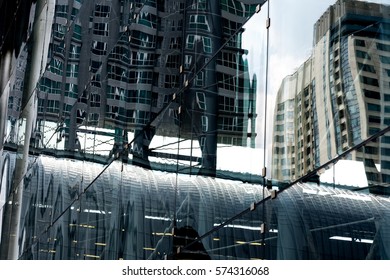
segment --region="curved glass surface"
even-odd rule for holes
[[[265,190],[265,201],[261,185],[199,176],[179,175],[146,169],[116,162],[102,173],[104,165],[79,161],[41,156],[37,159],[31,158],[31,171],[26,181],[22,204],[19,259],[229,259],[389,259],[389,224],[390,199],[311,183],[298,183],[270,200],[271,190]],[[16,154],[6,154],[7,161],[5,173],[11,173]],[[253,202],[264,201],[256,207]]]

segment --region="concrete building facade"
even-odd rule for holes
[[[340,0],[328,9],[314,25],[314,45],[311,57],[292,75],[284,80],[278,95],[274,131],[275,135],[273,152],[275,160],[273,164],[274,178],[288,181],[302,176],[372,136],[389,125],[390,117],[389,97],[390,89],[389,79],[390,35],[390,7],[386,5],[347,0]],[[383,136],[380,141],[367,143],[363,148],[349,154],[348,159],[360,161],[364,163],[368,184],[381,184],[389,182],[389,136]],[[286,95],[290,96],[293,112],[283,121],[295,123],[292,136],[295,141],[289,142],[281,137],[287,138],[290,132],[281,126],[280,108]],[[283,167],[283,159],[295,161],[295,165]],[[294,151],[293,155],[284,154],[284,149]],[[297,84],[293,88],[291,82]]]

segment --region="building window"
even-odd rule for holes
[[[178,69],[180,66],[180,55],[178,55],[174,54],[176,55],[169,55],[167,56],[166,67]]]
[[[367,46],[366,45],[364,40],[356,39],[355,42],[355,46],[363,47]]]
[[[50,72],[51,72],[58,75],[62,75],[63,73],[63,62],[60,60],[56,58],[52,58],[50,62]]]
[[[195,35],[188,35],[186,39],[186,49],[190,49],[190,50],[194,49],[195,37]]]
[[[92,53],[96,54],[97,55],[106,55],[107,47],[107,43],[98,41],[93,41],[92,46]]]
[[[276,135],[274,139],[274,141],[280,143],[284,143],[284,136],[282,135]]]
[[[100,117],[99,113],[90,113],[88,116],[88,121],[89,125],[98,125],[98,122]]]
[[[137,23],[140,24],[144,25],[151,28],[156,29],[157,27],[157,16],[148,12],[144,12],[142,9],[138,17],[137,18]]]
[[[207,37],[203,37],[203,51],[206,53],[212,53],[212,43],[211,38]]]
[[[359,50],[356,50],[356,57],[364,59],[371,60],[371,58],[367,52]]]
[[[81,25],[75,24],[73,29],[73,33],[72,38],[77,40],[80,41],[81,41],[82,33],[82,29]]]
[[[203,87],[204,85],[204,72],[199,72],[196,76],[195,83],[197,87]]]
[[[378,128],[370,127],[369,130],[369,135],[373,135],[379,132],[381,130]]]
[[[131,103],[142,104],[146,104],[150,105],[151,103],[151,98],[152,94],[150,91],[144,90],[128,90],[130,91],[126,91],[125,101]],[[124,95],[123,93],[120,95]]]
[[[69,113],[72,109],[73,106],[69,104],[64,103],[63,106],[63,110],[65,113]]]
[[[145,124],[149,121],[150,117],[149,118],[150,114],[151,113],[147,112],[138,110],[134,112],[136,112],[136,122],[138,123]]]
[[[284,131],[284,125],[282,124],[278,125],[276,125],[276,131]]]
[[[181,49],[182,44],[182,40],[181,37],[173,37],[175,38],[171,38],[170,43],[170,44],[169,48],[172,49]]]
[[[167,88],[174,88],[178,86],[179,77],[176,75],[171,75],[167,74],[166,76],[165,74],[165,80],[164,87]]]
[[[153,72],[149,71],[142,71],[138,72],[132,71],[130,73],[129,81],[130,83],[139,84],[152,84],[153,76]]]
[[[189,28],[196,29],[198,29],[210,31],[210,28],[205,15],[191,15],[190,18]]]
[[[202,130],[203,132],[207,132],[208,130],[208,118],[207,116],[203,116],[202,114],[201,118]]]
[[[381,118],[378,116],[369,116],[369,120],[367,120],[371,123],[376,123],[380,124],[381,122]]]
[[[79,65],[77,64],[68,64],[67,67],[66,76],[69,77],[78,77]]]
[[[107,88],[107,98],[109,99],[124,100],[125,92],[125,90],[121,88],[108,85]]]
[[[76,17],[79,13],[79,9],[77,8],[72,8],[71,19],[73,21],[74,21]]]
[[[379,57],[381,62],[386,64],[390,64],[390,57],[380,55]]]
[[[386,144],[390,144],[390,136],[385,136],[381,137],[381,143]]]
[[[390,45],[379,43],[377,43],[377,49],[381,51],[390,52]]]
[[[59,101],[52,100],[48,100],[47,103],[46,112],[54,113],[58,113],[59,109]]]
[[[98,35],[104,36],[108,36],[109,34],[109,28],[108,23],[94,23],[94,25],[93,34]]]
[[[78,59],[80,58],[81,46],[76,45],[72,44],[70,45],[69,54],[69,58],[72,59]]]
[[[45,77],[41,79],[40,84],[40,91],[53,94],[61,94],[61,82],[54,81],[48,78]]]
[[[100,107],[100,95],[97,93],[92,93],[91,95],[90,106],[93,107]]]
[[[236,107],[236,103],[235,98],[223,96],[219,96],[219,106],[220,110],[230,112],[234,112]]]
[[[380,94],[379,92],[369,90],[365,89],[363,89],[364,94],[366,98],[376,99],[379,100],[381,99]]]
[[[156,44],[156,36],[145,33],[140,31],[134,30],[131,39],[131,43],[140,47],[149,48],[155,48]]]
[[[90,71],[93,73],[99,72],[98,71],[100,68],[102,64],[102,62],[101,61],[97,61],[91,60],[90,67]]]
[[[124,63],[129,64],[130,64],[130,52],[128,48],[121,46],[115,46],[111,52],[110,54],[110,58],[112,58]]]
[[[185,69],[190,69],[192,62],[192,56],[190,55],[185,55],[184,66]]]
[[[371,73],[376,73],[374,66],[368,64],[358,63],[358,68],[362,71],[368,72]]]
[[[68,10],[68,6],[66,5],[56,5],[55,10],[55,16],[58,17],[67,18]]]
[[[390,149],[388,148],[381,148],[381,155],[383,155],[390,156]]]
[[[66,32],[66,26],[62,25],[63,24],[54,23],[53,28],[54,33],[54,37],[60,40],[63,40],[64,38],[64,36]]]
[[[91,79],[91,85],[95,87],[101,88],[101,77],[100,73],[96,73],[98,74],[93,75]]]
[[[379,83],[378,79],[368,77],[364,76],[360,76],[360,81],[365,84],[368,85],[379,87]]]
[[[207,0],[193,0],[192,5],[192,9],[197,10],[206,10],[207,6]]]
[[[65,88],[65,96],[68,96],[72,98],[78,98],[78,86],[76,84],[70,83],[66,83]]]
[[[109,65],[108,68],[108,78],[110,78],[118,81],[129,82],[128,75],[128,71],[124,68],[118,65]],[[136,81],[136,74],[134,71],[130,74],[133,78],[133,81],[131,82],[135,83]]]
[[[206,101],[205,94],[202,92],[196,92],[196,101],[199,108],[199,109],[206,110],[207,106],[206,108]]]
[[[8,109],[12,109],[13,108],[14,98],[13,96],[10,96],[8,100]]]
[[[94,15],[97,17],[104,17],[108,18],[110,13],[110,6],[109,6],[98,4],[95,5],[95,10]]]
[[[285,107],[285,104],[283,103],[279,103],[277,106],[277,110],[280,111],[284,111]]]

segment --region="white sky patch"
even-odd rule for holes
[[[364,187],[368,186],[367,178],[366,177],[365,170],[363,162],[354,161],[348,160],[340,160],[332,167],[324,172],[320,177],[320,182],[331,183],[335,182],[335,184],[345,185],[359,187]]]
[[[263,163],[263,156],[264,154],[262,149],[253,149],[242,147],[234,146],[229,147],[218,148],[217,161],[217,170],[225,170],[245,173],[256,174],[260,176]]]

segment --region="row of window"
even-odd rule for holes
[[[151,71],[129,71],[128,69],[118,65],[108,65],[108,78],[110,78],[118,81],[122,81],[127,83],[140,84],[152,84],[153,78],[153,72]]]
[[[156,61],[156,54],[152,53],[135,51],[130,51],[128,47],[122,46],[115,46],[113,50],[112,50],[110,54],[110,58],[118,61],[128,65],[141,66],[154,66]]]
[[[149,122],[151,115],[151,113],[146,111],[138,110],[128,110],[122,107],[119,107],[107,105],[106,108],[106,117],[111,119],[115,119],[121,121],[125,123],[145,124]]]
[[[370,111],[377,112],[381,112],[381,105],[379,104],[367,103],[367,110]],[[390,113],[390,106],[384,106],[384,112],[386,113]]]
[[[380,43],[375,44],[377,45],[377,49],[381,51],[383,51],[390,52],[390,45],[388,45]]]
[[[152,98],[157,99],[158,97],[157,93],[152,93],[151,91],[143,90],[127,90],[120,87],[112,86],[108,85],[110,86],[107,86],[107,98],[118,100],[121,100],[127,102],[141,104],[151,104]]]
[[[195,35],[191,35],[193,34],[189,35],[188,35],[186,39],[186,49],[190,50],[194,50],[196,44],[197,45],[198,43],[202,43],[204,53],[212,53],[212,43],[211,38],[205,36]]]
[[[206,17],[206,15],[190,15],[189,26],[190,29],[198,29],[208,31],[210,31],[210,27]]]
[[[150,48],[154,49],[156,46],[156,37],[155,35],[151,35],[137,30],[134,30],[132,33],[130,42],[131,42],[132,45],[137,45],[135,46],[146,48]]]
[[[233,112],[243,112],[244,110],[244,101],[241,99],[237,99],[232,97],[222,96],[218,96],[218,103],[219,109],[220,111]]]
[[[65,36],[65,35],[68,31],[68,30],[67,26],[58,23],[54,23],[53,26],[53,32],[54,38],[59,40],[62,41],[64,40]],[[82,29],[81,25],[77,24],[73,24],[73,29],[72,27],[73,32],[72,35],[72,39],[76,40],[77,41],[81,41],[82,35]]]
[[[246,81],[244,78],[238,77],[224,73],[218,72],[217,75],[218,84],[220,88],[222,88],[226,89],[226,90],[243,92],[245,90],[245,86],[250,86],[248,85],[250,84],[246,85],[245,82]]]
[[[108,36],[109,34],[109,27],[108,23],[94,23],[93,34],[101,36]]]
[[[243,59],[242,58],[240,54],[229,52],[223,51],[218,55],[217,62],[218,64],[231,68],[241,70],[239,71],[244,71]]]
[[[208,0],[193,0],[191,7],[194,10],[206,10],[207,8]]]
[[[96,17],[103,17],[108,18],[110,14],[110,6],[100,4],[96,4],[95,6],[94,15]]]
[[[359,78],[360,78],[360,82],[362,82],[364,84],[372,86],[379,87],[379,83],[378,79],[364,76],[360,75]]]
[[[38,99],[38,112],[43,113],[48,113],[46,112],[53,113],[58,113],[60,104],[60,101],[54,100],[46,100],[46,105],[45,103],[45,99]]]
[[[230,131],[235,131],[239,132],[243,131],[245,127],[244,125],[244,121],[242,118],[234,117],[222,117],[218,118],[218,126],[217,126],[219,130]]]
[[[237,0],[221,0],[220,4],[222,9],[223,10],[236,15],[243,17],[249,17],[255,13],[257,5],[255,4],[249,5],[251,4],[244,4],[241,2]]]

